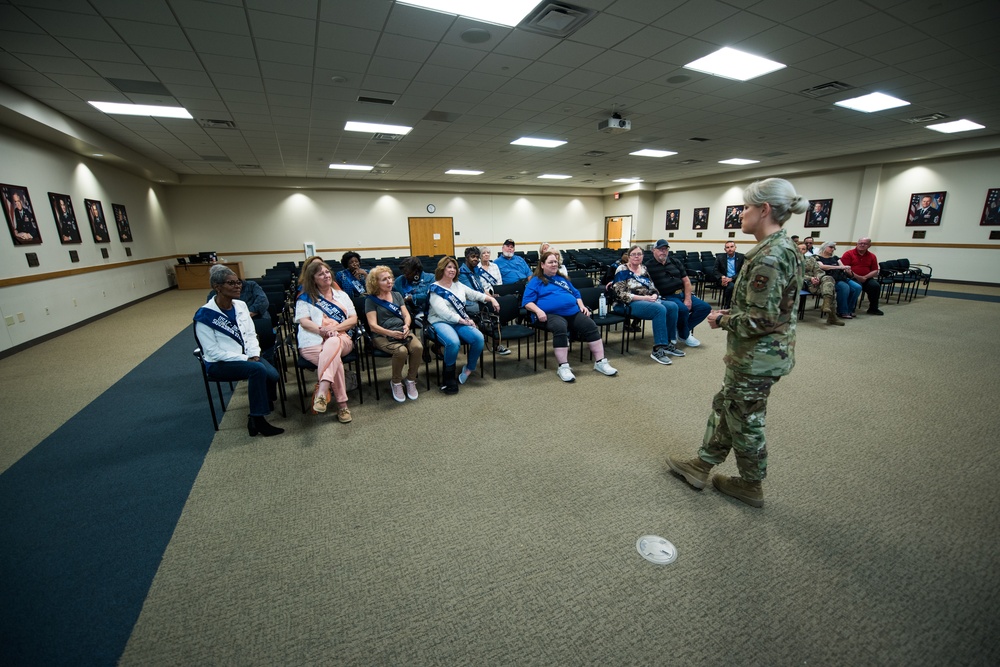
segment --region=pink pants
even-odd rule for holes
[[[347,394],[344,368],[342,357],[350,354],[353,349],[353,341],[347,334],[341,333],[336,336],[328,338],[320,345],[300,348],[299,351],[302,357],[317,366],[317,376],[320,381],[327,381],[331,383],[333,399],[340,405],[346,404],[348,399]]]

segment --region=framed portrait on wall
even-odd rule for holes
[[[744,209],[744,205],[735,205],[733,206],[727,206],[726,211],[724,225],[724,229],[741,229],[741,219],[740,219]]]
[[[942,218],[946,192],[932,192],[928,193],[915,193],[911,195],[906,222],[906,226],[939,226]]]
[[[63,194],[49,192],[48,195],[59,237],[62,244],[78,244],[82,243],[80,232],[70,196]]]
[[[3,208],[4,214],[14,245],[34,245],[41,244],[42,240],[35,213],[30,201],[27,188],[23,186],[0,184],[0,204]]]
[[[710,209],[707,207],[699,208],[694,209],[693,220],[693,230],[703,230],[707,229]]]
[[[988,190],[980,224],[981,226],[994,225],[1000,225],[1000,188],[993,188]]]
[[[680,209],[673,209],[666,212],[665,230],[679,230],[679,219]]]
[[[112,207],[118,234],[119,238],[122,242],[132,242],[133,239],[125,207],[124,205],[112,203]]]
[[[95,243],[110,243],[110,233],[109,233],[101,202],[98,200],[85,199],[84,201],[93,236]]]
[[[832,208],[832,199],[821,199],[819,200],[809,200],[809,207],[805,215],[805,228],[822,228],[829,227]]]

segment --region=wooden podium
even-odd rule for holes
[[[176,264],[174,268],[178,288],[183,290],[192,289],[202,289],[207,290],[211,289],[209,274],[212,264]],[[225,266],[235,273],[239,279],[244,280],[243,262],[221,262]]]

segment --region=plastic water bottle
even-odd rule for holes
[[[599,297],[599,315],[602,319],[607,316],[607,302],[605,294],[601,293]]]

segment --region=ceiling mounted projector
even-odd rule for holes
[[[599,131],[611,134],[618,134],[630,131],[631,127],[630,121],[622,118],[619,114],[614,114],[610,119],[599,121],[598,126]]]

